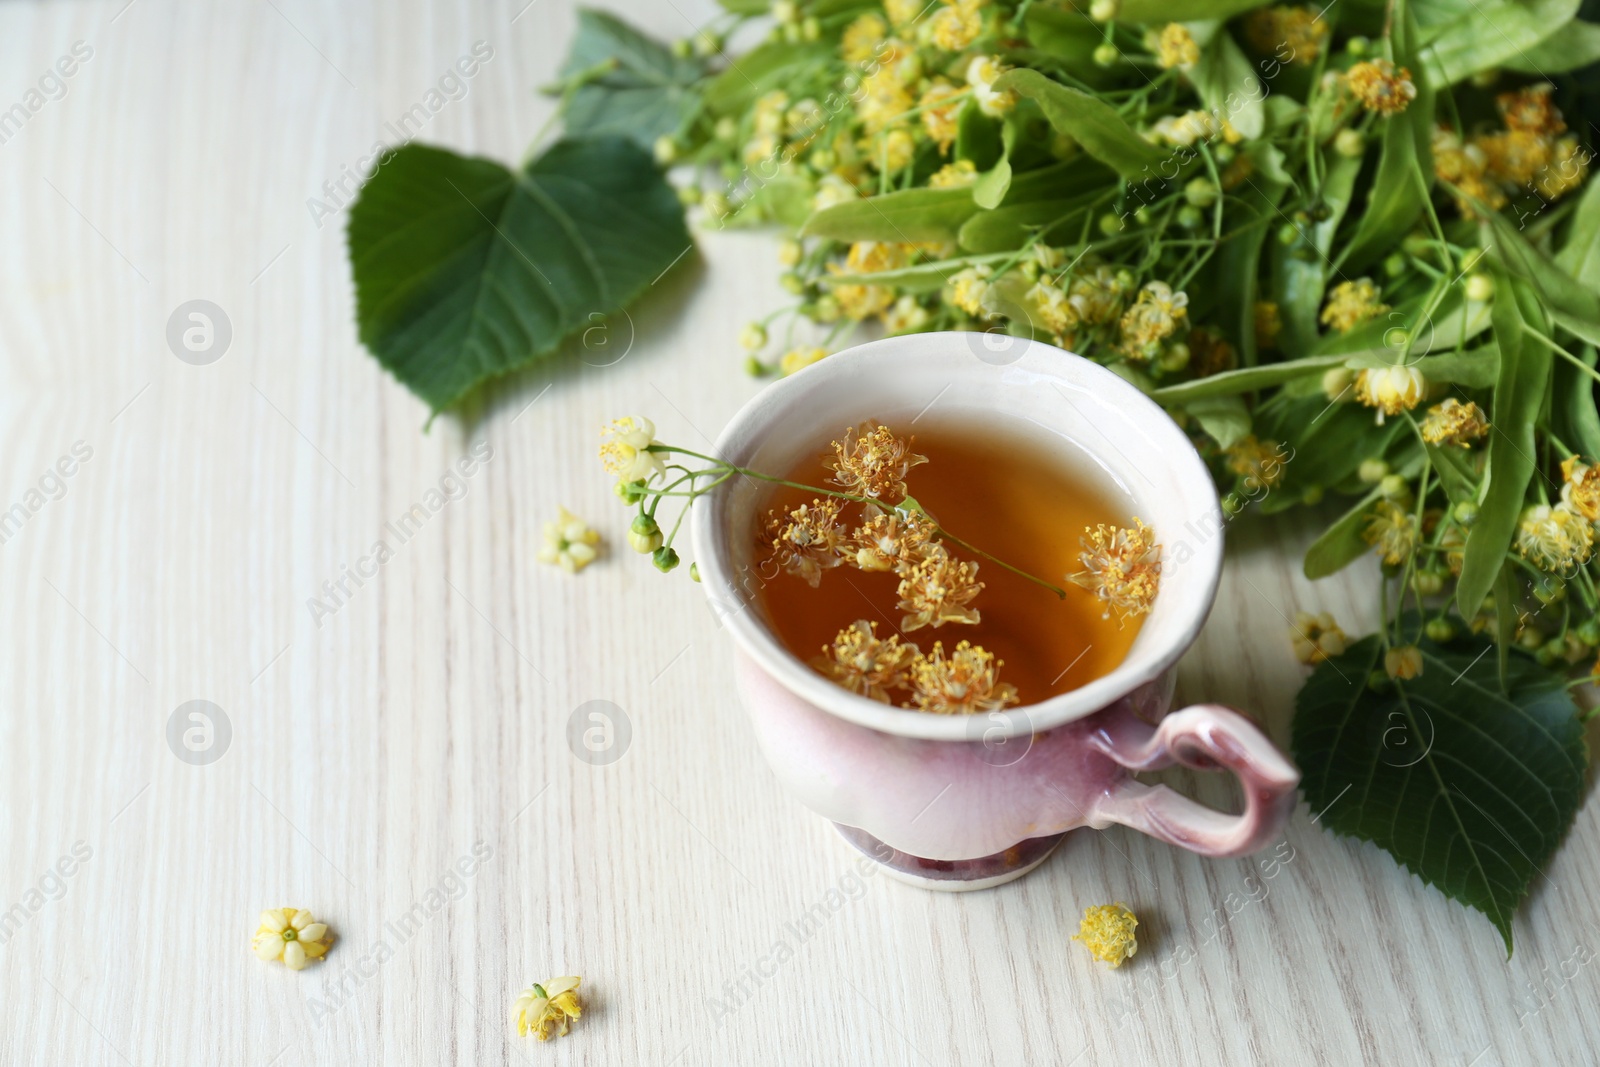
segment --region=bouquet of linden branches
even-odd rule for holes
[[[726,15],[689,40],[659,45],[608,15],[587,11],[558,86],[569,136],[514,174],[499,165],[412,146],[385,158],[352,213],[350,235],[364,342],[437,410],[454,404],[481,380],[543,354],[584,325],[582,301],[543,291],[509,252],[478,257],[504,294],[536,306],[497,330],[461,297],[459,332],[450,334],[447,281],[462,269],[438,234],[399,249],[384,230],[458,197],[459,242],[504,240],[551,269],[549,201],[580,199],[563,181],[610,167],[600,183],[632,221],[626,263],[588,212],[571,211],[560,232],[600,247],[584,264],[614,311],[687,245],[680,204],[699,205],[707,225],[774,223],[790,230],[778,252],[794,302],[743,331],[752,373],[790,373],[823,357],[854,331],[988,330],[1048,341],[1113,368],[1166,407],[1212,464],[1229,516],[1317,505],[1330,522],[1304,558],[1308,577],[1328,576],[1370,552],[1382,560],[1383,618],[1378,633],[1352,641],[1326,613],[1296,616],[1291,643],[1313,671],[1299,698],[1292,739],[1308,802],[1326,827],[1377,842],[1421,878],[1490,917],[1510,947],[1512,914],[1575,817],[1588,760],[1574,688],[1590,680],[1600,640],[1595,541],[1600,512],[1600,421],[1594,390],[1600,330],[1600,190],[1588,178],[1600,27],[1578,18],[1578,0],[1353,0],[1321,8],[1227,0],[846,0],[723,0]],[[731,54],[729,43],[765,33],[757,45]],[[678,187],[664,183],[656,165],[677,167]]]

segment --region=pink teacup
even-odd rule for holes
[[[1213,604],[1222,562],[1222,517],[1211,477],[1190,442],[1166,414],[1132,385],[1098,365],[1049,345],[991,334],[931,333],[884,339],[838,353],[764,390],[737,414],[717,442],[716,455],[736,465],[776,474],[821,451],[840,428],[874,418],[906,433],[935,404],[942,414],[1005,420],[1069,462],[1093,462],[1127,494],[1164,547],[1160,592],[1122,664],[1091,683],[1039,703],[979,717],[933,715],[876,702],[836,686],[781,646],[762,615],[754,529],[769,486],[749,478],[734,478],[697,503],[691,517],[699,572],[715,613],[736,641],[738,686],[766,757],[787,789],[899,878],[939,889],[974,889],[1001,884],[1039,865],[1068,829],[1122,824],[1204,855],[1222,857],[1254,852],[1275,838],[1294,804],[1298,773],[1257,726],[1236,710],[1208,703],[1170,712],[1176,662],[1194,641]],[[1132,772],[1174,765],[1232,770],[1243,787],[1244,811],[1235,816],[1208,808],[1167,788],[1136,782]]]

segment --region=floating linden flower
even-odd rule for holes
[[[1138,919],[1124,903],[1094,906],[1086,909],[1080,925],[1080,932],[1072,939],[1083,942],[1093,956],[1115,969],[1134,956],[1138,947],[1136,932]]]
[[[1148,613],[1157,593],[1161,568],[1159,544],[1154,543],[1151,528],[1135,517],[1133,529],[1101,524],[1086,531],[1087,536],[1079,540],[1083,550],[1078,557],[1085,570],[1066,575],[1067,580],[1093,593],[1105,606],[1105,619],[1115,613],[1121,622]]]
[[[289,968],[297,971],[305,968],[309,962],[324,955],[332,945],[333,935],[326,924],[316,921],[308,910],[285,907],[263,911],[260,916],[260,924],[252,940],[253,951],[261,959],[267,961],[279,959]]]
[[[847,493],[863,496],[893,504],[903,500],[907,492],[905,478],[910,468],[927,462],[927,458],[911,451],[912,439],[899,439],[887,426],[866,424],[861,428],[847,429],[842,440],[831,442],[835,458],[826,465],[834,472],[832,481]]]
[[[877,572],[894,571],[904,574],[923,558],[933,543],[936,528],[933,522],[920,513],[895,509],[886,511],[872,505],[866,505],[867,521],[852,532],[851,541],[856,547],[855,564],[860,570]]]
[[[998,672],[1003,663],[983,648],[962,640],[947,659],[941,642],[935,642],[931,654],[917,656],[910,669],[914,706],[925,712],[936,714],[967,715],[995,712],[1019,701],[1016,687],[998,681]]]
[[[908,673],[921,652],[916,644],[901,644],[898,633],[880,641],[875,634],[875,624],[867,620],[859,620],[840,632],[831,645],[822,647],[823,655],[812,661],[813,665],[829,678],[850,691],[883,703],[892,702],[888,690],[903,687],[908,683]]]
[[[542,984],[536,983],[521,992],[513,1007],[512,1018],[516,1025],[520,1036],[527,1036],[530,1031],[542,1042],[554,1035],[564,1036],[568,1034],[570,1021],[579,1018],[582,1010],[577,991],[582,979],[576,975],[552,979]]]
[[[770,512],[765,530],[765,539],[771,550],[773,562],[782,570],[802,578],[814,588],[819,585],[822,570],[839,566],[847,537],[847,531],[840,521],[844,503],[836,497],[816,499],[784,513]]]
[[[927,626],[938,627],[948,623],[977,624],[980,620],[980,612],[969,604],[985,586],[975,578],[979,567],[976,562],[957,561],[940,547],[927,553],[913,566],[906,571],[898,587],[898,608],[908,613],[901,620],[901,631],[911,631]]]

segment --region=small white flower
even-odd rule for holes
[[[324,955],[331,945],[332,935],[327,925],[316,921],[308,910],[285,907],[263,911],[260,916],[260,924],[253,940],[253,949],[257,957],[267,962],[279,958],[289,968],[297,971],[306,967],[310,961]]]
[[[648,451],[650,446],[660,444],[654,438],[655,429],[652,421],[642,417],[627,417],[614,421],[604,432],[608,438],[602,442],[600,454],[607,470],[623,482],[647,481],[665,471],[664,459],[657,453]]]

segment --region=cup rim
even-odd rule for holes
[[[1000,366],[977,358],[996,335],[954,331],[941,331],[888,337],[847,348],[763,388],[734,415],[717,439],[712,453],[734,463],[743,463],[778,414],[803,404],[824,375],[859,377],[870,372],[870,361],[891,353],[916,349],[919,361],[952,360],[938,370],[956,373],[994,373],[1019,364],[1031,375],[1048,375],[1073,386],[1090,387],[1161,445],[1186,484],[1207,496],[1205,518],[1219,533],[1201,543],[1183,567],[1199,568],[1201,596],[1191,598],[1187,617],[1180,617],[1166,646],[1127,660],[1095,681],[1038,702],[984,715],[944,716],[877,702],[830,682],[782,645],[740,590],[716,535],[735,482],[724,483],[699,501],[689,517],[700,581],[713,605],[736,603],[740,608],[718,613],[740,650],[793,695],[841,719],[890,735],[933,740],[972,741],[997,728],[1012,736],[1025,736],[1086,717],[1166,673],[1193,643],[1210,612],[1220,580],[1222,556],[1222,514],[1211,474],[1190,440],[1162,408],[1131,383],[1097,363],[1044,342],[1006,337],[1023,350]]]

